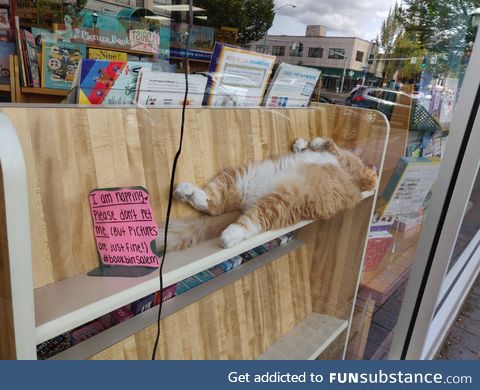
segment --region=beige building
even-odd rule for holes
[[[277,62],[283,62],[314,67],[321,70],[323,87],[328,89],[335,90],[340,88],[342,76],[345,69],[344,91],[349,91],[356,85],[362,83],[364,75],[366,84],[371,84],[381,78],[381,70],[373,60],[378,51],[378,47],[375,43],[355,37],[332,37],[326,36],[326,27],[318,25],[308,25],[304,36],[270,35],[247,46],[248,49],[277,56]],[[265,44],[268,49],[265,51]]]

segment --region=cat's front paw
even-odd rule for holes
[[[244,228],[237,224],[230,224],[222,233],[220,239],[220,244],[225,248],[230,248],[244,240],[244,234],[245,233]]]
[[[205,212],[209,212],[208,197],[204,190],[190,183],[181,183],[177,185],[177,186],[173,194],[175,198],[188,203],[195,208],[200,211]]]
[[[192,196],[194,193],[196,187],[192,184],[190,183],[184,182],[177,185],[173,194],[175,198],[184,201],[189,201]]]
[[[301,152],[307,149],[308,145],[308,141],[306,139],[302,138],[299,138],[293,143],[292,148],[292,152],[296,153]]]

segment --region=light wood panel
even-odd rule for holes
[[[308,280],[309,264],[305,245],[296,250],[255,271],[161,321],[161,335],[157,359],[254,359],[269,346],[312,312],[312,305]],[[92,357],[93,360],[114,359],[150,359],[157,325],[153,325]]]
[[[90,190],[99,187],[142,185],[149,190],[156,219],[161,222],[165,215],[171,166],[179,138],[180,109],[142,110],[138,109],[44,108],[9,108],[1,109],[12,121],[17,130],[25,153],[29,184],[34,276],[35,288],[90,270],[96,266],[97,260],[87,199]],[[331,136],[341,145],[358,148],[369,165],[380,166],[386,124],[378,118],[373,122],[367,111],[328,105],[310,109],[188,109],[187,114],[184,146],[177,173],[177,181],[191,181],[202,185],[223,168],[275,156],[289,151],[292,140],[298,137]],[[191,208],[175,202],[172,213],[173,217],[196,215]]]
[[[5,221],[5,206],[3,184],[3,176],[0,168],[0,314],[0,359],[15,359],[16,356],[15,347],[13,314],[11,290],[10,273],[7,237],[7,229]]]

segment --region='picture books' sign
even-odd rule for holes
[[[157,224],[154,218],[148,192],[143,187],[131,187],[127,188],[110,188],[93,190],[89,195],[89,201],[98,253],[104,266],[125,266],[129,267],[136,266],[157,268],[160,264],[156,252],[155,242],[158,232]]]

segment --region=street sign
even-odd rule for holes
[[[349,77],[353,77],[354,76],[354,72],[353,71],[349,71],[348,73]]]
[[[417,62],[417,57],[411,57],[410,62],[410,64],[416,64]]]
[[[430,60],[430,64],[433,65],[435,65],[437,62],[437,56],[432,56]]]

